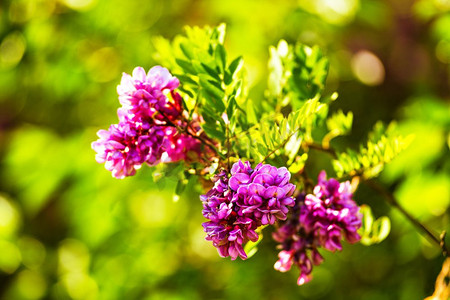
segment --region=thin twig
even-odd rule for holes
[[[389,204],[390,204],[399,210],[412,224],[418,228],[427,236],[438,246],[441,248],[444,256],[448,258],[449,251],[445,244],[444,239],[439,238],[434,234],[424,225],[402,207],[394,196],[382,186],[373,180],[365,180],[364,182],[370,187],[385,197]]]
[[[229,171],[231,169],[230,158],[230,145],[231,147],[229,128],[229,122],[227,122],[226,125],[226,132],[227,138],[226,136],[227,142],[227,155],[226,153],[227,159],[227,165]],[[228,115],[227,118],[228,120]]]
[[[305,144],[305,146],[311,149],[312,149],[324,152],[329,154],[335,159],[337,159],[337,154],[335,150],[329,147],[325,147],[319,144],[313,143],[307,143],[309,144]]]
[[[263,159],[261,162],[262,163],[264,163],[266,159],[267,159],[278,150],[284,147],[286,144],[288,140],[287,138],[286,140],[277,147],[269,152]]]
[[[308,176],[305,168],[304,167],[300,173],[300,175],[303,180],[305,191],[306,193],[310,194],[313,192],[314,184],[314,183]]]
[[[180,132],[182,133],[186,133],[192,137],[200,141],[207,146],[216,153],[216,154],[222,158],[225,158],[223,154],[211,143],[202,137],[200,136],[198,136],[190,132],[186,129],[190,128],[188,122],[188,126],[186,128],[182,128],[177,125],[170,120],[164,113],[160,112],[159,112],[164,118],[165,121],[169,124],[174,127]]]
[[[292,137],[299,132],[301,128],[299,128],[293,132],[286,138],[285,139],[280,145],[276,147],[272,150],[265,156],[261,162],[262,163],[264,163],[266,159],[267,159],[278,150],[284,148],[287,143],[291,138]]]

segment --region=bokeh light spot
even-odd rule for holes
[[[441,40],[437,45],[435,51],[436,56],[438,59],[439,60],[444,63],[450,63],[450,41],[448,40]]]
[[[10,20],[14,23],[24,23],[34,19],[41,18],[46,18],[50,16],[53,12],[55,8],[55,0],[16,0],[11,3],[9,10],[9,16]]]
[[[96,3],[96,0],[60,0],[63,4],[72,9],[77,10],[83,11],[88,10],[93,7]]]
[[[41,299],[45,293],[47,289],[47,283],[45,279],[42,275],[37,272],[32,271],[28,270],[25,270],[18,274],[16,283],[18,291],[22,299]]]
[[[22,256],[23,264],[27,267],[35,270],[42,266],[46,256],[46,251],[44,245],[39,241],[31,237],[26,236],[21,238],[18,242],[18,246],[21,252]]]
[[[324,20],[329,23],[337,25],[344,25],[350,22],[354,19],[356,13],[359,7],[359,0],[330,0],[310,1],[306,1],[300,0],[299,5],[306,10],[316,14]]]
[[[105,47],[100,49],[99,49],[90,55],[87,60],[86,65],[87,70],[92,79],[98,82],[107,82],[112,80],[119,76],[120,72],[120,58],[115,48],[109,47]]]
[[[3,40],[0,45],[0,68],[7,69],[12,68],[18,64],[21,60],[25,52],[26,46],[26,42],[23,36],[20,32],[13,32],[6,36]]]
[[[374,54],[366,50],[363,50],[358,52],[352,57],[351,62],[351,67],[354,74],[358,80],[367,85],[371,86],[375,86],[380,84],[384,81],[385,75],[385,70],[383,64],[379,58]]]
[[[18,226],[20,220],[19,219],[19,215],[17,211],[13,205],[8,201],[4,198],[0,196],[0,236],[8,236],[15,232]]]
[[[83,272],[87,270],[89,266],[90,260],[89,250],[87,248],[84,244],[77,240],[71,239],[67,239],[62,242],[60,248],[58,249],[59,265],[61,273],[70,272]]]
[[[85,299],[83,300],[92,299],[97,299],[98,287],[96,281],[92,278],[84,273],[80,273],[74,272],[67,275],[63,277],[63,282],[69,296],[73,299]]]
[[[4,240],[0,240],[0,247],[1,251],[0,260],[0,270],[6,273],[11,274],[15,272],[20,265],[21,261],[21,255],[17,247],[12,243],[8,241]]]

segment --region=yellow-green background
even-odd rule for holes
[[[345,245],[343,253],[324,253],[325,262],[314,270],[314,280],[303,288],[296,285],[297,270],[283,274],[272,269],[278,254],[267,230],[258,254],[246,261],[222,259],[204,238],[199,187],[192,182],[177,202],[173,200],[176,178],[165,178],[157,184],[153,184],[151,168],[143,167],[135,177],[117,181],[95,160],[90,145],[97,130],[115,122],[118,103],[115,89],[123,72],[130,72],[138,65],[147,69],[155,64],[152,40],[159,35],[170,38],[183,32],[183,26],[227,23],[226,46],[231,56],[243,55],[249,75],[250,96],[256,102],[263,97],[267,75],[268,47],[282,39],[320,45],[331,61],[328,91],[338,90],[340,98],[331,108],[354,111],[353,135],[336,141],[336,147],[356,147],[376,121],[397,119],[401,131],[416,137],[410,148],[383,172],[381,180],[392,189],[407,210],[437,232],[449,229],[450,169],[449,149],[450,107],[450,0],[397,0],[241,1],[198,0],[144,1],[106,0],[2,0],[0,4],[0,299],[415,299],[432,294],[442,261],[439,251],[414,231],[410,224],[371,190],[362,185],[355,197],[357,202],[371,205],[376,215],[390,214],[393,229],[387,240],[376,246]],[[331,171],[329,158],[316,153],[312,155],[311,174],[316,175],[320,167]]]

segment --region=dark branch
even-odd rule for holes
[[[418,228],[432,241],[441,248],[444,256],[448,258],[449,251],[445,244],[444,237],[445,239],[445,233],[439,238],[434,234],[424,225],[402,207],[394,196],[382,186],[374,180],[365,180],[364,182],[370,187],[382,195],[386,198],[387,202],[399,210],[412,224]]]

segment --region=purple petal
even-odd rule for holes
[[[242,173],[237,173],[231,177],[229,181],[229,185],[233,190],[237,191],[240,185],[248,183],[250,181],[250,177],[246,174]]]
[[[265,187],[260,184],[255,183],[251,183],[249,186],[248,190],[249,194],[253,194],[257,195],[262,196],[264,197]]]
[[[259,174],[253,179],[253,183],[258,183],[264,185],[272,185],[273,183],[273,177],[268,174],[266,174],[262,173],[264,174]]]

